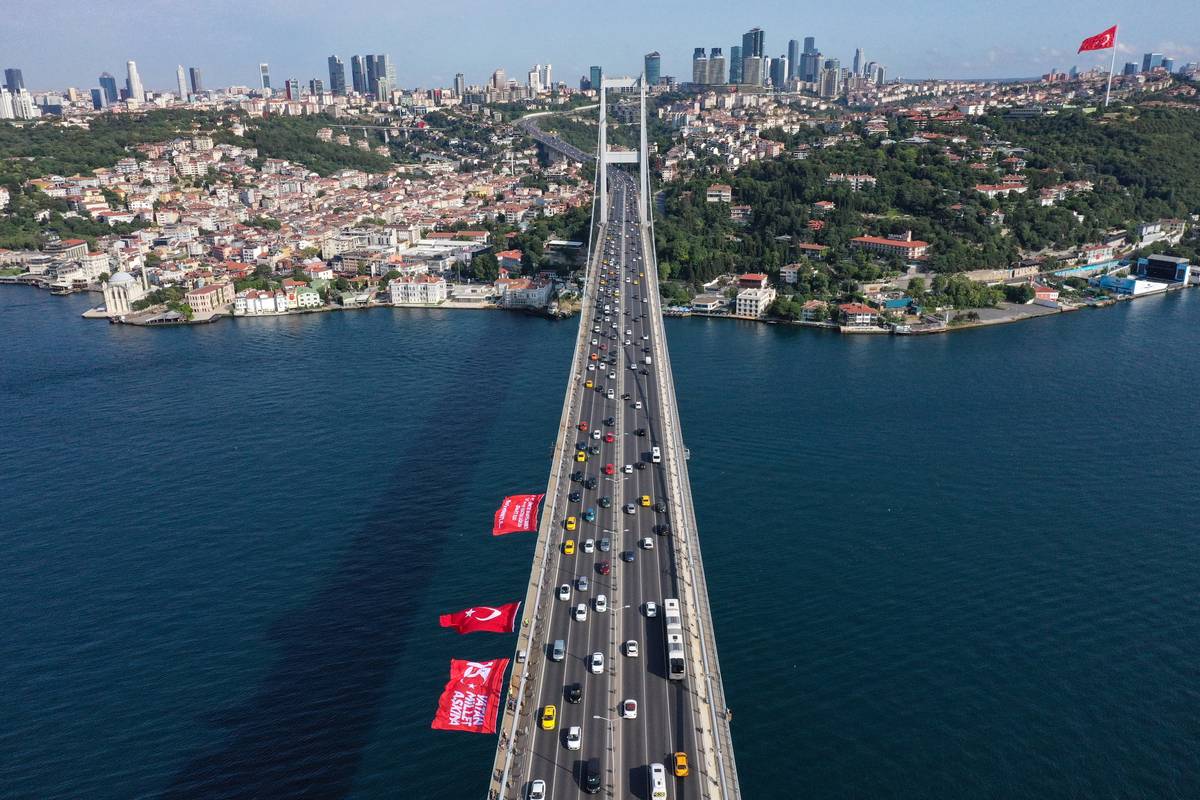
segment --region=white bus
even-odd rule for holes
[[[686,674],[686,658],[684,648],[682,620],[679,599],[668,598],[663,601],[663,612],[667,669],[667,677],[672,680],[682,680]]]
[[[649,765],[649,774],[650,796],[653,800],[666,800],[667,796],[666,781],[666,770],[664,765],[660,763],[654,763]]]

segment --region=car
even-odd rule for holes
[[[615,440],[615,435],[611,432],[607,432],[604,437],[604,441],[607,443],[613,443]]]
[[[648,347],[643,347],[641,351],[645,354],[649,354],[652,350]]]
[[[542,730],[555,730],[557,719],[557,709],[555,705],[551,704],[545,706],[542,711],[540,719]]]
[[[545,800],[546,796],[546,781],[539,779],[531,782],[527,795],[527,800]]]
[[[571,594],[571,590],[569,584],[563,584],[558,588],[557,595],[559,600],[568,600]]]
[[[634,406],[635,410],[641,410],[643,406],[642,401],[639,400],[634,403]]]
[[[609,416],[604,420],[604,424],[612,427],[615,423],[615,419],[613,416]]]
[[[584,481],[584,485],[586,489],[593,490],[597,488],[598,484],[598,479],[593,476],[588,478]]]
[[[594,607],[596,612],[603,613],[607,611],[607,599],[605,594],[598,594],[594,601]]]
[[[615,380],[617,376],[616,376],[615,372],[610,372],[608,377],[612,380]]]
[[[637,719],[638,705],[635,699],[625,699],[621,705],[621,717],[627,719]]]
[[[594,382],[590,379],[588,379],[585,383],[584,385],[586,389],[592,389],[594,386]]]
[[[610,399],[614,399],[615,395],[615,391],[611,388],[607,390],[607,398]]]
[[[565,739],[566,748],[572,751],[576,751],[580,749],[581,745],[581,726],[571,726],[567,731]]]
[[[611,542],[609,538],[605,537],[599,539],[598,543],[598,547],[601,552],[609,552],[611,548]]]
[[[665,501],[660,500],[655,502],[652,508],[654,512],[661,513],[666,512],[667,508]]]
[[[625,335],[628,336],[632,336],[632,330],[628,329],[625,331]]]
[[[651,499],[649,495],[642,495],[639,500],[640,505],[643,507],[651,507]]]
[[[604,670],[604,655],[600,652],[594,652],[591,656],[589,663],[589,669],[592,674],[601,674]]]
[[[649,371],[645,369],[644,368],[639,370],[640,375],[647,375],[648,377]]]
[[[578,603],[573,610],[573,616],[576,622],[585,622],[587,618],[587,606],[583,603]]]
[[[631,394],[627,392],[622,394],[622,398],[623,400],[627,400],[631,399]]]
[[[595,544],[593,539],[589,538],[584,541],[582,547],[584,554],[592,554],[595,550]]]
[[[599,355],[594,352],[590,354],[589,359],[590,360],[594,362],[599,360]]]
[[[587,453],[584,451],[577,451],[575,457],[576,462],[582,463],[587,461]]]
[[[600,452],[600,446],[597,444],[591,444],[587,449],[588,452],[594,455],[598,455]]]
[[[635,552],[631,550],[621,551],[621,559],[627,563],[631,563],[635,561]]]
[[[564,689],[564,695],[567,702],[574,704],[580,703],[582,699],[583,689],[582,684],[577,682],[567,685]]]
[[[649,537],[645,537],[640,540],[640,545],[643,549],[650,550],[654,549],[654,540]]]
[[[634,514],[636,511],[636,505],[632,503],[628,503],[624,505],[623,509],[626,514]]]
[[[610,574],[611,568],[611,563],[607,560],[597,561],[596,566],[597,572],[602,575],[606,575]]]
[[[637,641],[631,639],[626,642],[624,646],[625,654],[628,657],[639,657],[639,649]]]
[[[600,759],[596,757],[592,757],[587,760],[583,766],[583,780],[582,782],[584,790],[587,794],[598,794],[603,787],[603,778],[600,765]]]
[[[613,475],[615,471],[613,464],[609,463],[604,466],[604,473],[607,475]]]
[[[595,509],[590,507],[584,511],[583,515],[583,519],[588,522],[594,522],[596,517]]]
[[[575,541],[572,539],[568,539],[563,542],[562,550],[563,554],[569,556],[574,555],[576,550]]]
[[[633,470],[632,464],[625,464],[622,468],[623,474],[632,474]]]
[[[654,525],[653,532],[661,536],[670,534],[671,530],[669,523],[662,523]]]
[[[647,468],[647,463],[643,461],[639,461],[635,463],[635,468],[639,470],[643,470]]]
[[[657,617],[657,605],[654,601],[649,601],[644,604],[644,613],[647,618],[653,618]]]
[[[592,346],[597,346],[598,344],[598,340],[593,338],[591,341]]]
[[[594,430],[591,435],[593,440],[601,440],[603,433],[599,430]]]
[[[635,431],[635,435],[639,437],[645,437],[647,432],[645,428],[637,428]]]
[[[649,336],[647,334],[643,334],[641,338],[642,338],[643,341],[647,341],[649,340]]]
[[[689,766],[687,756],[685,752],[680,751],[673,754],[673,767],[674,775],[681,778],[689,776]]]
[[[610,508],[612,504],[611,498],[608,496],[603,496],[599,498],[599,505],[603,508]]]
[[[632,362],[628,365],[630,370],[636,370],[637,368],[637,364]]]
[[[596,365],[592,363],[587,364],[587,370],[590,371],[595,371],[596,367]],[[636,368],[636,365],[631,364],[631,368],[632,367]]]
[[[576,580],[576,589],[579,591],[587,591],[589,587],[588,580],[586,576],[579,576]]]
[[[582,482],[584,478],[584,474],[581,470],[577,470],[572,472],[569,479],[573,482]]]

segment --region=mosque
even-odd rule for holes
[[[121,316],[132,312],[132,305],[137,301],[144,298],[150,291],[145,271],[143,269],[141,280],[136,278],[128,272],[120,271],[111,276],[107,282],[102,283],[105,311],[108,317]]]

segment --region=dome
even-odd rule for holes
[[[127,271],[119,271],[110,277],[108,281],[109,285],[118,285],[132,283],[137,280]]]

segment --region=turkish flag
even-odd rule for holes
[[[515,630],[520,601],[516,601],[499,607],[485,606],[476,606],[455,613],[439,615],[440,627],[455,628],[461,634],[480,632],[511,633]]]
[[[1081,52],[1107,49],[1113,47],[1115,42],[1117,31],[1117,26],[1115,25],[1101,33],[1083,40],[1077,53]]]
[[[505,497],[500,507],[494,514],[494,521],[492,534],[495,536],[524,531],[532,531],[537,529],[537,513],[538,507],[545,494],[530,495],[517,495]]]
[[[504,677],[510,659],[502,658],[480,662],[452,659],[450,677],[440,697],[436,715],[431,725],[433,729],[463,731],[477,733],[494,733],[496,729],[496,720],[504,685]]]

